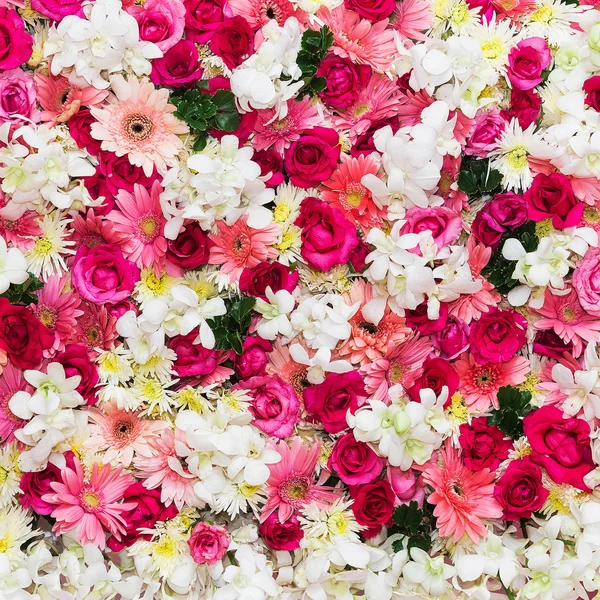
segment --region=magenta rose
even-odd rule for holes
[[[235,369],[241,380],[265,374],[266,365],[268,364],[268,353],[273,351],[272,343],[258,336],[247,336],[244,341],[242,347],[242,353],[235,356],[234,363]]]
[[[304,389],[303,397],[306,410],[316,418],[318,422],[322,423],[325,430],[330,433],[338,433],[348,428],[346,417],[349,410],[352,414],[363,404],[367,397],[362,376],[356,370],[346,373],[329,373],[321,384],[310,386]]]
[[[532,449],[531,460],[544,468],[550,477],[558,484],[568,484],[587,492],[592,492],[584,482],[584,476],[595,468],[590,445],[590,425],[586,420],[571,417],[565,419],[562,411],[553,406],[545,406],[531,412],[524,418],[523,423],[524,432]]]
[[[396,0],[344,0],[345,7],[357,13],[362,17],[374,23],[390,17],[396,7]]]
[[[371,249],[368,244],[361,239],[359,239],[357,245],[351,250],[349,260],[351,266],[353,270],[357,273],[361,273],[365,269],[366,265],[366,260],[367,256],[371,253]]]
[[[227,0],[184,0],[186,12],[185,19],[185,29],[186,37],[189,41],[200,44],[206,44],[221,25],[226,15],[232,17],[230,9],[226,9]]]
[[[87,405],[94,405],[97,401],[96,389],[99,379],[98,370],[96,365],[89,357],[86,347],[76,344],[68,344],[63,352],[57,355],[53,360],[63,365],[67,377],[80,376],[81,380],[76,390],[84,399]]]
[[[240,291],[248,295],[267,301],[266,290],[269,286],[274,294],[283,289],[291,293],[297,286],[299,275],[296,271],[292,272],[288,267],[276,261],[271,263],[267,261],[264,261],[252,268],[245,268],[241,274],[239,283]]]
[[[346,58],[339,57],[334,54],[329,54],[319,65],[316,76],[326,78],[326,89],[318,94],[323,103],[330,107],[340,109],[347,109],[357,101],[360,91],[365,88],[371,76],[371,68],[366,65],[358,65]]]
[[[199,343],[194,343],[198,336],[198,331],[195,329],[186,335],[179,335],[172,338],[168,341],[168,347],[176,353],[177,358],[174,364],[175,373],[180,377],[201,376],[208,375],[214,372],[219,363],[220,355],[218,351],[213,349],[208,349]]]
[[[577,293],[578,298],[581,305],[588,314],[596,317],[600,317],[600,249],[595,248],[591,248],[577,265],[573,273],[572,283]]]
[[[416,378],[413,384],[406,390],[409,396],[416,402],[420,402],[420,391],[423,389],[432,389],[438,397],[445,385],[448,389],[448,398],[445,405],[450,405],[452,395],[456,392],[460,379],[458,374],[449,362],[442,358],[436,357],[427,359],[423,364],[423,371],[420,377]]]
[[[434,243],[440,249],[456,240],[462,231],[463,224],[460,215],[448,208],[441,206],[424,208],[416,207],[410,208],[406,213],[406,223],[402,226],[401,234],[414,233],[419,233],[425,231],[431,231]],[[417,247],[415,251],[420,252]]]
[[[583,85],[583,90],[585,93],[585,98],[584,103],[592,108],[597,111],[600,111],[600,75],[596,75],[587,79]]]
[[[138,22],[140,39],[156,44],[164,54],[182,38],[184,29],[186,9],[181,0],[147,0],[142,5],[134,4],[126,9]]]
[[[521,41],[513,48],[509,54],[508,77],[513,86],[522,90],[530,90],[543,81],[542,72],[547,68],[551,61],[552,57],[551,53],[545,40],[540,37],[531,37]]]
[[[516,229],[525,223],[527,220],[526,210],[527,204],[523,196],[510,192],[502,194],[496,194],[493,199],[489,204],[491,217],[501,226],[508,230]]]
[[[362,531],[362,535],[368,539],[376,536],[381,530],[383,526],[389,524],[391,520],[395,503],[395,495],[389,482],[384,479],[378,479],[372,482],[358,486],[350,486],[350,492],[353,499],[352,510],[357,522],[361,525],[367,527],[367,530]]]
[[[348,485],[355,485],[369,483],[379,476],[386,463],[385,459],[378,456],[365,442],[357,441],[351,431],[337,439],[329,459],[329,468],[334,470],[340,480]]]
[[[300,403],[296,393],[292,387],[277,376],[257,376],[249,379],[239,384],[235,387],[245,390],[252,399],[250,410],[254,418],[253,425],[268,435],[282,439],[291,436],[299,419],[300,411]]]
[[[196,524],[188,541],[191,556],[197,564],[206,564],[211,565],[216,563],[224,557],[231,541],[231,537],[226,528],[218,525],[212,525],[206,522],[200,522]]]
[[[470,9],[480,8],[479,15],[480,18],[483,22],[488,23],[491,21],[495,13],[493,2],[490,0],[467,0],[467,4]]]
[[[47,17],[53,21],[60,22],[64,17],[72,15],[82,18],[84,17],[82,5],[83,5],[83,0],[31,0],[31,8],[40,14]]]
[[[146,176],[142,167],[132,165],[126,155],[118,156],[112,152],[108,152],[100,151],[98,155],[99,163],[98,167],[100,172],[105,177],[106,185],[112,196],[116,196],[121,188],[133,194],[135,184],[139,184],[148,189],[152,188],[152,184],[160,179],[158,173],[155,168],[150,177]]]
[[[8,9],[5,5],[0,8],[0,70],[6,70],[15,69],[27,61],[31,58],[33,43],[33,39],[31,35],[25,31],[24,23],[16,10]]]
[[[0,73],[0,123],[9,122],[16,124],[22,123],[24,118],[29,119],[34,122],[38,122],[40,118],[40,114],[36,102],[36,93],[34,79],[30,74],[25,72],[20,69],[13,69]]]
[[[380,120],[373,123],[365,132],[358,135],[356,140],[350,151],[351,156],[356,157],[362,155],[367,155],[377,151],[375,146],[373,137],[375,132],[387,126],[391,127],[394,134],[398,131],[399,127],[398,119],[390,119],[388,120]]]
[[[538,120],[541,113],[542,98],[533,90],[521,90],[515,87],[511,92],[510,105],[507,110],[502,111],[501,113],[508,121],[516,117],[522,129],[527,129],[530,125]]]
[[[553,173],[549,175],[539,173],[534,179],[530,188],[525,192],[524,196],[528,206],[528,218],[537,222],[551,218],[553,227],[560,230],[577,225],[581,219],[583,212],[584,204],[576,199],[569,179],[561,173]]]
[[[97,121],[91,114],[90,109],[81,109],[69,119],[67,124],[69,128],[69,132],[79,148],[87,150],[92,156],[98,156],[101,151],[101,141],[97,140],[91,136],[91,125]]]
[[[419,480],[412,470],[404,471],[397,467],[387,466],[386,478],[392,489],[396,497],[395,506],[404,504],[408,504],[413,501],[417,503],[419,507],[422,507],[425,496],[424,488],[419,484]]]
[[[221,25],[211,38],[209,44],[213,53],[222,58],[226,66],[233,69],[240,65],[254,50],[253,32],[248,23],[243,17],[239,16],[224,19]]]
[[[149,77],[155,85],[165,85],[175,88],[184,87],[191,87],[202,77],[203,71],[200,65],[198,51],[194,43],[189,40],[180,40],[161,57],[152,61],[152,71]]]
[[[491,213],[491,201],[483,206],[478,212],[471,226],[471,232],[474,238],[480,243],[495,250],[499,247],[503,235],[506,231],[506,228],[498,223]]]
[[[265,180],[268,175],[270,177],[264,183],[269,187],[275,187],[284,182],[285,178],[283,171],[283,160],[279,153],[278,153],[273,150],[263,150],[254,152],[252,160],[258,164],[261,168],[261,179]]]
[[[196,222],[191,222],[180,232],[174,240],[167,240],[167,259],[175,266],[183,270],[194,270],[208,263],[210,249],[213,244],[208,235]]]
[[[427,308],[427,303],[423,302],[413,310],[406,310],[405,313],[406,324],[412,329],[416,330],[422,335],[430,335],[443,329],[447,323],[448,315],[448,308],[447,303],[441,303],[440,306],[438,318],[434,320],[429,319]]]
[[[451,360],[457,357],[469,348],[469,326],[463,321],[456,317],[450,316],[443,328],[432,335],[431,341],[435,349],[439,351],[440,355],[448,360]]]
[[[462,449],[462,458],[466,467],[473,471],[478,471],[485,468],[495,471],[501,462],[508,457],[509,450],[513,447],[512,443],[499,428],[488,424],[486,417],[478,417],[471,420],[470,424],[461,424],[460,429],[459,443]]]
[[[513,310],[500,310],[496,308],[482,315],[479,320],[471,324],[470,337],[471,351],[476,361],[480,364],[492,363],[496,364],[506,362],[516,355],[519,350],[524,346],[526,341],[527,321],[522,315]]]
[[[140,277],[140,268],[134,263],[124,258],[120,248],[115,244],[102,244],[91,248],[84,245],[80,247],[76,255],[72,272],[72,283],[82,298],[96,304],[115,303],[130,297],[136,284]]]
[[[258,532],[269,548],[278,551],[292,551],[300,547],[300,541],[302,540],[304,533],[296,515],[293,515],[283,523],[280,522],[277,512],[273,512],[269,516],[259,527]]]
[[[498,140],[506,127],[506,121],[500,114],[498,110],[494,109],[485,112],[480,111],[475,118],[475,125],[464,149],[465,154],[481,158],[485,158],[496,148]]]
[[[285,152],[284,164],[292,184],[298,187],[305,188],[316,187],[328,179],[334,172],[339,159],[341,150],[338,133],[332,129],[320,127],[316,127],[312,129],[301,131],[299,139],[293,142]]]
[[[161,489],[147,490],[141,482],[137,482],[130,485],[123,493],[122,497],[125,502],[135,502],[135,507],[123,513],[122,516],[125,522],[125,534],[121,535],[121,541],[112,536],[106,541],[109,549],[115,552],[119,552],[125,548],[129,547],[139,540],[150,540],[152,534],[142,534],[140,530],[153,528],[157,521],[164,521],[177,516],[178,510],[174,503],[167,507],[161,502]]]
[[[521,459],[511,461],[504,473],[496,483],[494,489],[494,497],[503,510],[503,519],[512,520],[517,520],[521,518],[530,518],[532,513],[542,508],[549,494],[548,490],[543,487],[541,470],[528,455]]]
[[[572,353],[573,349],[573,342],[566,343],[552,330],[545,330],[537,333],[534,339],[533,350],[536,354],[538,354],[559,360],[563,358],[565,353]]]
[[[353,249],[359,244],[355,226],[345,218],[341,211],[332,207],[327,203],[312,197],[308,197],[302,201],[299,217],[295,224],[302,228],[301,239],[302,243],[301,252],[302,256],[310,267],[319,271],[327,271],[336,265],[347,263]]]
[[[101,173],[100,169],[97,166],[95,175],[81,178],[86,188],[92,199],[97,200],[103,198],[102,204],[93,208],[95,216],[106,216],[115,206],[115,199],[114,194],[108,186],[107,177]],[[104,243],[103,239],[98,243]]]

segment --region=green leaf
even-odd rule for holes
[[[233,350],[239,355],[242,351],[243,340],[246,336],[252,320],[252,311],[256,301],[254,297],[242,296],[232,301],[226,301],[226,306],[227,310],[225,314],[214,318],[207,321],[212,330],[215,337],[215,345],[218,350]]]
[[[28,273],[29,277],[23,284],[11,285],[7,291],[0,295],[0,297],[6,298],[11,304],[15,305],[19,304],[23,305],[36,304],[38,303],[38,297],[33,293],[37,290],[42,289],[45,284],[31,273]]]
[[[513,439],[517,439],[523,435],[523,430],[522,419],[532,410],[531,401],[532,397],[530,392],[520,390],[510,386],[505,386],[500,388],[497,395],[499,408],[492,410],[488,421],[491,425],[495,425],[508,436]]]
[[[420,510],[416,501],[412,501],[408,504],[401,505],[395,508],[393,515],[394,526],[390,530],[390,534],[400,534],[405,537],[393,545],[396,552],[404,548],[409,549],[413,547],[417,547],[427,551],[431,548],[431,534],[436,526],[435,518],[433,515],[433,506],[425,502],[423,506]]]
[[[334,41],[334,36],[328,26],[324,26],[318,30],[308,30],[303,33],[301,41],[301,49],[298,54],[297,63],[302,72],[302,77],[304,84],[298,94],[297,98],[300,99],[306,95],[314,96],[319,92],[325,89],[326,85],[325,79],[321,77],[315,77],[318,68]]]
[[[489,159],[478,159],[471,157],[466,157],[462,159],[461,168],[457,182],[459,189],[470,196],[480,196],[486,194],[492,194],[499,189],[502,179],[500,172],[495,169],[491,168],[491,164]]]

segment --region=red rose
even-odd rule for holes
[[[573,349],[573,342],[566,343],[552,330],[545,330],[537,333],[534,340],[533,351],[538,354],[557,359],[557,360],[563,358],[565,352],[571,353]]]
[[[84,149],[93,156],[97,156],[101,150],[101,141],[96,139],[91,136],[91,124],[98,122],[91,114],[90,109],[81,109],[69,119],[68,123],[69,133],[76,143],[79,148]]]
[[[204,522],[200,522],[194,528],[188,542],[191,556],[197,564],[207,564],[211,565],[222,559],[225,555],[231,541],[231,537],[226,529],[222,526],[214,525]]]
[[[76,390],[84,399],[87,405],[92,405],[97,403],[96,388],[99,379],[98,370],[96,364],[91,360],[85,347],[77,344],[70,344],[66,346],[64,351],[56,356],[54,361],[62,364],[67,377],[80,376],[81,380]]]
[[[123,499],[127,502],[137,502],[136,506],[121,515],[125,521],[126,531],[121,537],[120,541],[111,536],[107,541],[108,548],[115,552],[120,552],[124,547],[129,547],[139,539],[147,540],[151,538],[151,534],[143,534],[138,531],[144,529],[152,529],[157,521],[163,521],[175,517],[178,511],[174,503],[166,508],[160,500],[161,493],[160,489],[150,490],[146,489],[140,481],[130,485],[123,493]]]
[[[423,302],[413,310],[406,310],[406,323],[411,329],[415,329],[422,335],[429,335],[442,330],[446,324],[448,316],[448,310],[447,303],[441,303],[438,318],[430,321],[427,310],[427,303]]]
[[[362,377],[356,370],[346,373],[329,373],[323,383],[307,387],[303,392],[304,401],[307,412],[313,414],[322,423],[325,430],[330,433],[339,433],[347,428],[346,415],[348,411],[355,412],[367,397]]]
[[[507,310],[503,311],[496,308],[482,315],[479,320],[471,325],[470,336],[471,351],[476,361],[480,364],[492,363],[496,364],[510,360],[524,345],[526,341],[527,322],[525,318],[514,310]]]
[[[304,533],[296,516],[292,515],[288,520],[283,523],[280,522],[277,512],[273,512],[269,516],[259,527],[259,533],[267,545],[274,550],[292,551],[300,547],[300,541],[302,540]]]
[[[374,23],[390,17],[396,7],[396,0],[345,0],[344,3],[346,8],[357,13],[362,17]]]
[[[502,116],[508,120],[516,117],[522,129],[527,129],[530,125],[538,120],[541,112],[542,98],[533,90],[521,90],[515,87],[511,92],[510,105],[508,109],[501,112]]]
[[[205,348],[202,344],[194,342],[198,336],[198,331],[195,329],[185,336],[179,335],[172,338],[168,341],[168,347],[176,353],[177,358],[174,364],[175,373],[180,377],[199,376],[209,375],[214,372],[219,364],[220,354],[217,350]]]
[[[590,426],[585,420],[572,417],[565,419],[562,411],[553,406],[545,406],[528,414],[523,421],[524,432],[532,449],[531,459],[537,464],[541,465],[555,482],[562,484],[566,483],[585,491],[592,492],[584,482],[584,478],[595,466],[592,456],[590,442]]]
[[[371,68],[366,65],[357,65],[348,59],[339,57],[331,53],[319,65],[316,76],[326,78],[326,89],[318,94],[323,103],[332,108],[344,109],[348,108],[355,103],[361,90],[365,88],[371,76]]]
[[[392,517],[394,507],[395,495],[391,486],[387,480],[383,479],[378,479],[370,483],[358,486],[354,486],[350,488],[350,492],[353,499],[352,509],[356,519],[359,524],[367,527],[368,529],[362,532],[365,538],[370,538],[376,536],[385,524],[389,523]]]
[[[469,326],[463,321],[456,317],[450,316],[443,329],[433,334],[431,340],[433,345],[440,353],[442,357],[451,360],[457,357],[468,349],[469,345]]]
[[[226,66],[233,69],[240,65],[254,51],[253,32],[248,23],[243,17],[239,16],[225,19],[217,31],[212,37],[209,43],[212,52],[222,58]]]
[[[184,0],[184,4],[186,9],[185,24],[186,38],[192,42],[202,44],[207,43],[221,25],[224,19],[224,8],[228,0]]]
[[[596,75],[587,79],[583,85],[583,89],[585,93],[585,98],[584,103],[592,108],[597,111],[600,111],[600,76]]]
[[[196,269],[208,263],[210,248],[213,244],[206,232],[201,229],[197,222],[191,222],[177,236],[175,240],[167,240],[167,259],[175,266],[183,270],[191,270]]]
[[[369,483],[379,476],[386,463],[385,459],[377,455],[365,442],[357,441],[351,432],[340,437],[336,442],[329,460],[329,468],[334,470],[342,482],[351,485],[364,484]]]
[[[398,131],[399,127],[398,119],[391,119],[389,120],[382,120],[372,123],[368,130],[358,136],[350,151],[351,156],[356,157],[362,155],[368,155],[377,150],[374,144],[373,135],[374,137],[375,132],[389,125],[391,127],[394,134]]]
[[[265,374],[265,369],[268,362],[268,353],[273,351],[272,343],[257,336],[247,336],[244,341],[242,347],[242,353],[235,356],[234,363],[235,369],[241,380]]]
[[[203,71],[200,65],[198,50],[192,41],[188,40],[180,40],[161,57],[152,61],[152,71],[149,77],[155,85],[165,85],[176,88],[185,86],[190,87],[202,77]]]
[[[526,208],[527,205],[524,197],[518,194],[509,192],[502,194],[496,194],[493,199],[489,204],[489,211],[492,218],[501,226],[507,229],[514,229],[521,226],[527,221]]]
[[[363,241],[364,240],[359,239],[357,245],[351,250],[350,254],[349,261],[353,269],[357,273],[361,273],[365,269],[366,265],[366,257],[370,254],[371,250],[368,244]]]
[[[503,519],[514,520],[531,517],[532,513],[542,508],[549,494],[542,484],[542,470],[527,456],[521,459],[510,462],[504,474],[496,483],[493,495],[503,510]]]
[[[551,61],[552,57],[551,53],[545,40],[539,37],[531,37],[520,41],[511,51],[509,55],[508,77],[513,86],[522,90],[530,90],[543,81],[542,72],[547,68]]]
[[[20,306],[14,306],[5,298],[0,298],[0,348],[6,352],[12,365],[20,369],[36,369],[40,364],[43,357],[43,351],[52,347],[54,340],[54,333],[44,326],[28,308]]]
[[[505,233],[506,229],[496,221],[490,213],[491,203],[488,203],[478,212],[471,226],[471,231],[475,239],[480,243],[495,250],[499,246],[503,234]]]
[[[528,206],[528,218],[537,222],[551,218],[553,227],[560,230],[577,225],[581,219],[583,213],[584,205],[575,198],[572,186],[567,177],[560,173],[553,173],[549,175],[539,173],[534,179],[530,188],[525,192],[524,196]]]
[[[305,188],[316,187],[328,179],[335,171],[341,152],[338,132],[332,129],[319,127],[300,132],[300,138],[291,144],[285,153],[285,167],[292,184],[298,187]]]
[[[413,385],[406,390],[409,396],[416,402],[420,402],[420,389],[431,388],[438,397],[445,385],[448,389],[448,398],[445,405],[450,405],[452,396],[457,390],[460,380],[459,375],[449,362],[445,358],[435,358],[427,359],[423,364],[423,372],[421,376],[416,379]]]
[[[308,197],[302,201],[299,217],[296,221],[296,225],[302,228],[301,239],[302,243],[301,254],[311,268],[321,271],[327,271],[336,265],[347,263],[350,258],[352,251],[358,244],[358,238],[355,226],[345,218],[341,211],[324,202],[312,197]]]
[[[108,188],[114,197],[122,188],[132,194],[136,183],[146,188],[150,189],[155,181],[160,179],[158,173],[155,168],[150,178],[146,176],[142,168],[132,165],[126,155],[120,157],[111,152],[101,152],[98,156],[100,172],[105,176]]]
[[[85,186],[91,197],[95,200],[99,199],[101,197],[104,199],[101,205],[93,208],[94,214],[97,216],[106,216],[115,206],[114,195],[108,185],[107,178],[100,170],[97,166],[95,175],[81,178]],[[91,245],[86,243],[87,246]]]
[[[498,466],[507,456],[513,445],[510,439],[506,438],[502,431],[496,427],[488,424],[486,417],[473,418],[470,424],[461,424],[460,429],[459,443],[463,451],[462,458],[467,468],[473,471],[478,471],[485,468],[495,471]]]
[[[273,150],[263,150],[254,152],[252,160],[258,164],[261,168],[261,178],[264,178],[270,174],[270,178],[264,182],[269,187],[275,187],[284,182],[285,178],[283,171],[283,160],[279,153],[278,153]]]
[[[263,261],[253,268],[245,268],[240,276],[239,287],[242,292],[251,296],[267,300],[265,293],[267,288],[270,287],[273,293],[284,289],[291,292],[296,288],[299,276],[298,272],[291,272],[288,267],[276,261],[271,263],[267,261]]]

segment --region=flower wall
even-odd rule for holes
[[[600,590],[600,124],[600,10],[573,0],[56,0],[0,0],[0,600],[589,600]]]

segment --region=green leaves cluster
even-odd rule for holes
[[[0,295],[0,297],[7,298],[12,305],[21,305],[38,304],[38,297],[33,293],[37,290],[42,289],[45,284],[32,274],[28,273],[29,277],[23,284],[11,285],[7,291]]]
[[[194,89],[181,89],[172,93],[171,101],[177,108],[175,116],[187,123],[196,138],[193,148],[196,152],[201,151],[206,146],[209,128],[229,132],[234,132],[240,125],[240,116],[236,108],[234,94],[229,90],[217,90],[213,95],[200,91],[208,86],[207,82],[201,81]]]
[[[412,501],[408,504],[401,505],[395,508],[393,515],[394,525],[389,532],[391,534],[400,534],[405,536],[402,540],[398,540],[394,545],[394,550],[397,552],[403,549],[409,550],[413,547],[417,547],[427,552],[432,546],[431,535],[436,526],[435,518],[433,515],[433,506],[424,501],[423,508],[419,509],[417,502]]]
[[[471,157],[464,157],[461,164],[461,168],[457,183],[460,190],[471,196],[480,196],[497,192],[500,188],[502,177],[501,173],[495,169],[491,168],[491,163],[489,159],[478,159]]]
[[[226,301],[226,314],[206,320],[214,333],[216,342],[215,347],[219,350],[233,350],[239,355],[242,351],[242,344],[251,323],[253,309],[256,301],[254,297],[242,296],[240,298],[230,301]]]
[[[510,386],[505,386],[500,388],[498,395],[499,408],[492,410],[488,420],[489,424],[497,426],[503,432],[512,439],[517,439],[523,435],[523,428],[522,419],[532,410],[531,401],[532,397],[530,392],[520,390]]]
[[[326,80],[322,77],[315,77],[318,68],[320,64],[325,57],[334,40],[334,36],[328,26],[324,26],[316,31],[308,30],[302,35],[301,44],[301,49],[298,54],[297,63],[302,72],[302,78],[304,84],[299,93],[299,99],[308,94],[313,96],[326,88]]]

